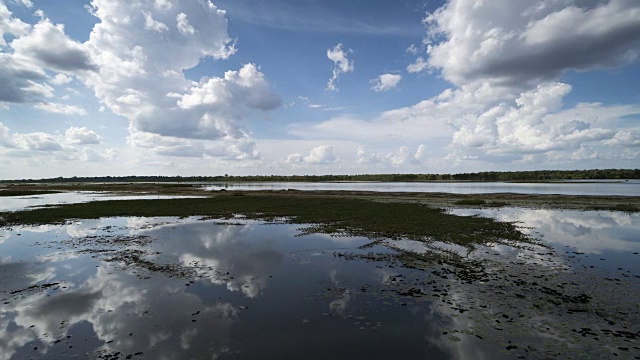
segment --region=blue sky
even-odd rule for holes
[[[640,149],[640,3],[634,0],[571,1],[561,0],[523,2],[455,0],[445,1],[377,1],[139,0],[115,3],[107,0],[53,2],[33,0],[0,0],[0,123],[0,178],[35,178],[59,176],[144,175],[423,173],[450,173],[492,170],[637,168]]]

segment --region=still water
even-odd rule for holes
[[[640,355],[637,338],[640,332],[637,302],[640,290],[640,214],[507,208],[495,210],[453,210],[460,215],[483,215],[520,223],[523,230],[541,241],[540,245],[515,246],[492,244],[469,249],[435,241],[428,244],[408,240],[390,241],[362,248],[370,239],[321,235],[302,235],[301,225],[241,220],[218,221],[193,218],[116,218],[80,221],[71,224],[30,227],[0,228],[0,359],[136,358],[163,359],[205,358],[296,359],[410,358],[438,359],[563,358],[606,357],[630,358]],[[437,261],[412,268],[384,257],[402,252],[443,254],[456,252],[473,267],[447,262],[448,257],[436,257]]]
[[[68,192],[47,194],[11,197],[0,197],[0,212],[7,211],[11,211],[24,210],[28,208],[40,207],[48,205],[60,205],[96,201],[119,200],[146,199],[192,198],[196,198],[199,196],[182,196],[160,195],[114,195],[106,193],[94,192],[85,192],[79,191],[77,192]]]
[[[539,183],[484,182],[323,182],[308,183],[304,182],[270,182],[248,183],[218,183],[205,186],[206,190],[284,190],[288,189],[301,190],[337,190],[360,191],[397,192],[438,192],[463,194],[496,193],[545,194],[590,195],[640,196],[640,181],[636,180],[620,181],[567,182]]]

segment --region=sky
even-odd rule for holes
[[[542,0],[538,1],[482,0],[415,1],[409,0],[132,0],[126,1],[94,0],[0,0],[0,179],[12,179],[84,176],[161,175],[248,175],[406,173],[448,173],[550,169],[638,168],[640,156],[640,2],[636,0]]]

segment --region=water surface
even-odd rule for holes
[[[391,192],[438,192],[462,194],[497,193],[544,194],[583,195],[606,195],[629,196],[640,196],[640,180],[619,181],[611,181],[532,183],[494,182],[267,182],[245,183],[217,183],[206,186],[206,190],[284,190],[288,189],[301,190],[337,190]]]
[[[41,207],[47,205],[57,205],[79,203],[95,201],[120,200],[145,199],[158,199],[181,198],[197,198],[197,196],[183,196],[161,195],[146,195],[142,194],[130,195],[115,195],[107,193],[99,192],[73,191],[75,192],[67,192],[9,197],[4,196],[0,198],[0,212],[5,211],[12,211],[23,210],[34,207]]]
[[[484,215],[521,223],[524,231],[541,240],[540,245],[487,244],[470,249],[439,242],[419,243],[411,240],[387,241],[371,246],[368,238],[301,235],[303,226],[236,219],[226,221],[170,218],[119,218],[79,221],[67,225],[0,228],[0,359],[47,358],[127,358],[285,358],[338,359],[369,358],[489,359],[512,358],[584,358],[589,356],[629,358],[640,355],[637,343],[640,329],[637,302],[640,291],[640,218],[637,214],[504,208],[497,210],[453,210],[464,215]],[[403,252],[424,255],[420,264],[392,257]]]

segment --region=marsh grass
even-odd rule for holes
[[[406,238],[422,241],[437,240],[471,247],[475,244],[484,244],[490,242],[517,241],[532,242],[512,224],[482,217],[467,217],[449,214],[445,210],[416,203],[387,202],[345,197],[303,196],[276,194],[218,193],[217,196],[206,198],[104,201],[73,204],[0,214],[8,225],[61,223],[73,219],[93,219],[109,217],[141,216],[148,217],[173,216],[181,217],[202,216],[213,218],[230,218],[240,214],[247,218],[270,221],[285,218],[289,223],[310,224],[309,232],[332,234],[338,232],[343,235],[393,239]]]
[[[487,202],[483,199],[463,199],[455,202],[456,205],[473,206],[479,206],[487,204],[485,203]]]

